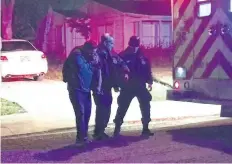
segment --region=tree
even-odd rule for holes
[[[16,0],[2,0],[1,3],[1,37],[4,39],[12,39],[12,22],[13,12],[15,1]]]
[[[45,17],[48,12],[49,6],[52,6],[53,9],[64,10],[76,10],[83,4],[85,0],[65,0],[67,1],[61,0],[16,0],[15,2],[13,28],[13,33],[15,38],[20,38],[35,37],[35,31],[37,31],[38,25],[39,22]],[[90,26],[89,19],[84,18],[79,20],[74,18],[68,20],[68,22],[72,28],[76,30],[76,31],[81,33],[84,37],[88,38],[89,36],[90,30]]]
[[[35,37],[35,32],[37,29],[38,20],[39,22],[47,13],[50,2],[50,0],[17,0],[15,1],[14,14],[13,29],[14,37],[16,38],[20,38]]]
[[[67,22],[69,26],[70,27],[77,32],[78,32],[83,36],[84,36],[86,40],[88,40],[90,36],[91,31],[90,24],[91,19],[89,18],[83,18],[77,19],[79,18],[69,18]]]

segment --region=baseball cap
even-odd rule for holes
[[[87,41],[86,41],[83,46],[84,49],[96,49],[97,47],[97,43],[95,41],[91,40]]]
[[[131,38],[130,36],[130,39],[128,43],[129,46],[134,47],[139,47],[140,45],[140,38],[136,36],[132,36]]]

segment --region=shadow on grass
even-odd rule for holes
[[[110,140],[100,141],[94,141],[86,146],[87,147],[79,148],[74,145],[70,145],[56,149],[54,149],[44,153],[41,153],[35,154],[34,158],[40,161],[66,161],[73,157],[73,156],[77,156],[79,154],[86,152],[90,152],[94,150],[95,148],[108,147],[113,148],[124,147],[129,145],[134,142],[137,142],[146,138],[139,136],[119,136],[121,137],[114,138],[108,139]]]

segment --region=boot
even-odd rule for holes
[[[81,148],[85,146],[85,142],[83,141],[78,140],[80,141],[76,141],[74,145],[77,147]]]
[[[102,140],[109,139],[110,137],[103,131],[104,132],[100,131],[102,132],[95,132],[93,135],[94,140],[99,140],[97,141]]]
[[[147,137],[152,136],[155,134],[153,133],[152,133],[148,127],[148,124],[145,124],[143,125],[142,136],[149,136]]]
[[[85,144],[84,140],[79,138],[80,137],[77,137],[74,145],[77,147],[81,147],[80,148],[85,146]]]
[[[116,137],[120,135],[121,127],[120,125],[115,125],[115,127],[114,131],[113,136]]]
[[[85,137],[84,140],[85,143],[88,144],[92,142],[92,140],[91,140],[87,137]]]

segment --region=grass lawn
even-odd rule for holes
[[[16,113],[20,113],[24,112],[24,110],[21,106],[14,102],[11,102],[7,100],[1,98],[0,100],[1,104],[1,116],[6,115],[14,114]]]

